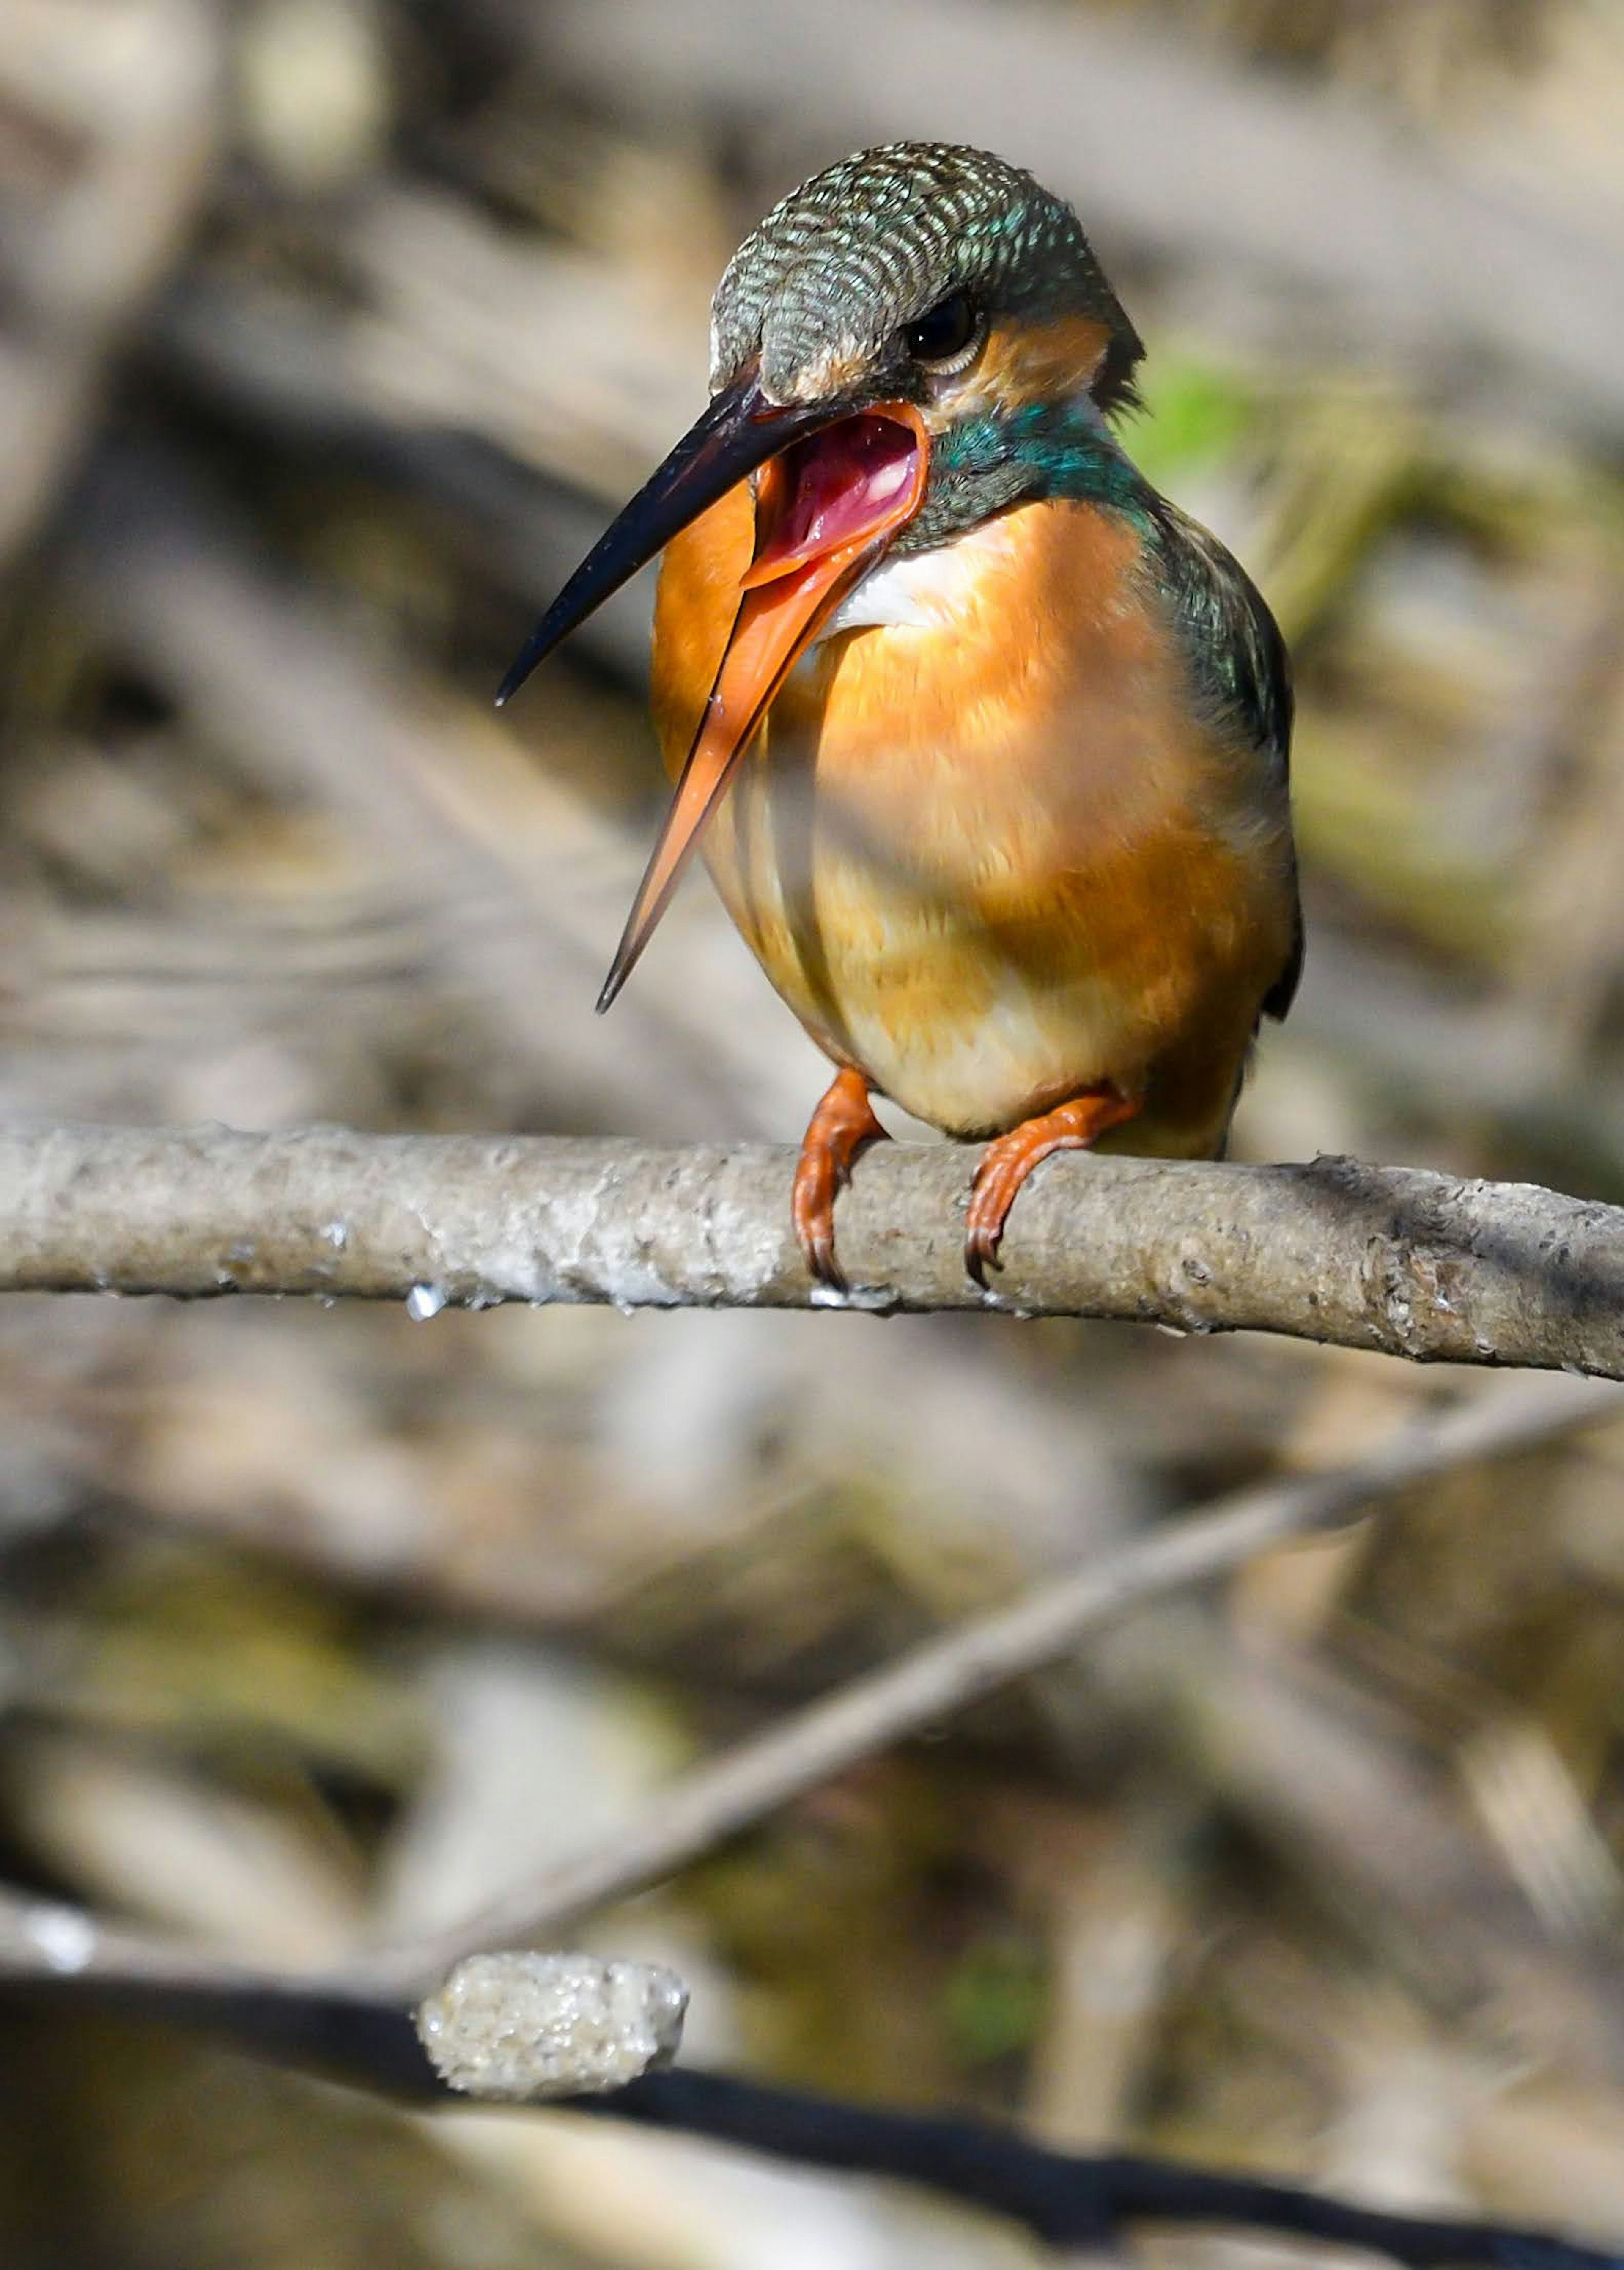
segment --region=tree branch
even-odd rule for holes
[[[789,1229],[790,1152],[760,1146],[659,1149],[607,1140],[369,1135],[326,1127],[275,1134],[70,1126],[0,1135],[0,1290],[110,1291],[204,1296],[234,1291],[408,1300],[424,1315],[444,1304],[612,1302],[620,1306],[819,1306]],[[1552,1369],[1624,1378],[1624,1211],[1524,1185],[1488,1183],[1334,1158],[1275,1168],[1063,1156],[1042,1168],[1013,1211],[995,1294],[982,1296],[961,1266],[961,1220],[970,1156],[959,1146],[878,1145],[863,1159],[838,1216],[841,1249],[862,1308],[887,1311],[979,1308],[1148,1322],[1190,1332],[1259,1330],[1420,1360]]]
[[[211,1951],[177,1946],[61,1905],[0,1896],[0,1980],[10,1992],[106,2004],[139,2015],[197,2026],[253,2052],[418,2103],[480,2101],[449,2095],[423,2051],[407,2004],[471,1948],[508,1940],[555,1938],[569,1921],[670,1873],[773,1806],[1073,1649],[1087,1629],[1147,1599],[1226,1573],[1258,1551],[1343,1520],[1380,1497],[1473,1459],[1516,1451],[1624,1409],[1624,1392],[1531,1379],[1494,1390],[1439,1420],[1402,1430],[1358,1464],[1240,1494],[946,1634],[678,1781],[638,1828],[515,1893],[449,1933],[375,1951],[345,1973],[323,1978],[265,1971]],[[825,2169],[901,2178],[1016,2220],[1057,2247],[1093,2244],[1136,2222],[1241,2226],[1378,2251],[1416,2270],[1481,2262],[1494,2270],[1624,2270],[1624,2252],[1493,2222],[1397,2215],[1283,2184],[1136,2155],[1064,2155],[983,2123],[864,2107],[729,2075],[678,2068],[599,2096],[568,2100],[572,2108],[729,2143]]]
[[[1381,2252],[1414,2270],[1481,2263],[1492,2270],[1624,2270],[1624,2251],[1503,2223],[1393,2214],[1284,2183],[1136,2155],[1066,2155],[983,2121],[866,2106],[732,2074],[683,2068],[650,2072],[625,2088],[560,2101],[559,2107],[709,2140],[826,2170],[904,2180],[1020,2223],[1057,2249],[1096,2245],[1136,2223],[1243,2227]],[[115,1940],[72,1910],[0,1902],[0,1976],[36,1999],[99,2004],[151,2019],[194,2026],[251,2053],[426,2107],[513,2103],[450,2090],[426,2055],[412,2013],[388,1992],[321,1981],[233,1978],[204,1971],[188,1982],[182,1963],[159,1944],[125,1932]],[[40,1932],[65,1947],[69,1923],[78,1920],[85,1957],[77,1969],[17,1967],[17,1950]]]
[[[1227,1576],[1258,1553],[1344,1523],[1398,1491],[1475,1461],[1516,1453],[1624,1413],[1624,1391],[1568,1381],[1524,1380],[1495,1388],[1442,1417],[1400,1428],[1368,1457],[1351,1464],[1235,1493],[1106,1554],[1072,1575],[1052,1574],[1005,1606],[965,1621],[676,1778],[639,1821],[517,1886],[451,1928],[361,1951],[345,1971],[326,1978],[285,1977],[216,1950],[182,1947],[54,1904],[0,1899],[0,1983],[85,1980],[167,2011],[204,2016],[215,2007],[248,2013],[239,2022],[265,2030],[305,2022],[284,2006],[312,1998],[318,2014],[332,2000],[403,2002],[428,1992],[458,1960],[482,1949],[556,1941],[590,1914],[664,1881],[758,1820],[883,1748],[906,1740],[1074,1651],[1088,1633],[1150,1600]]]
[[[1440,1419],[1399,1428],[1368,1457],[1349,1465],[1242,1491],[1115,1549],[1069,1575],[1053,1572],[1007,1605],[966,1621],[823,1699],[785,1715],[753,1739],[677,1778],[640,1821],[516,1887],[452,1928],[372,1952],[361,1966],[371,1978],[419,1993],[464,1955],[478,1949],[553,1941],[590,1913],[662,1881],[795,1797],[1074,1651],[1086,1635],[1149,1600],[1220,1578],[1264,1550],[1343,1524],[1401,1489],[1473,1461],[1512,1453],[1624,1412],[1624,1392],[1571,1382],[1525,1381],[1496,1389]]]
[[[716,2073],[680,2069],[650,2075],[609,2096],[579,2100],[576,2108],[736,2144],[827,2169],[902,2178],[1017,2221],[1053,2246],[1074,2250],[1112,2241],[1127,2223],[1242,2226],[1379,2251],[1417,2270],[1479,2262],[1508,2270],[1624,2270],[1624,2254],[1553,2235],[1491,2222],[1395,2214],[1280,2183],[1136,2155],[1065,2155],[981,2121],[875,2109]]]

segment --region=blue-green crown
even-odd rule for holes
[[[720,281],[713,303],[712,385],[720,389],[757,358],[760,384],[770,400],[805,399],[808,375],[831,367],[864,368],[879,392],[893,379],[904,393],[918,384],[901,350],[899,332],[953,292],[967,289],[988,315],[1012,314],[1042,322],[1070,314],[1091,315],[1105,327],[1110,342],[1093,390],[1101,407],[1109,408],[1128,396],[1143,345],[1101,271],[1072,209],[1020,169],[984,151],[935,143],[896,143],[858,153],[812,178],[782,200],[741,244]]]

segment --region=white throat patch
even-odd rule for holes
[[[844,598],[818,634],[814,645],[854,627],[886,626],[924,629],[931,627],[938,617],[923,602],[931,578],[918,575],[930,555],[917,553],[890,557],[879,562]]]
[[[966,531],[950,543],[916,553],[894,553],[882,560],[847,596],[821,630],[814,646],[845,631],[867,627],[886,627],[931,631],[949,630],[961,616],[982,575],[996,562],[1006,560],[1017,538],[1012,523],[1019,516],[1004,515]]]

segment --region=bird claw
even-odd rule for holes
[[[809,1274],[818,1283],[842,1294],[849,1287],[834,1255],[833,1210],[836,1191],[846,1177],[839,1174],[827,1150],[804,1149],[794,1176],[791,1207],[794,1228]]]
[[[804,1139],[792,1187],[791,1212],[794,1229],[807,1269],[815,1282],[842,1295],[850,1289],[834,1253],[834,1205],[839,1191],[849,1183],[854,1159],[864,1145],[886,1134],[872,1110],[866,1082],[856,1072],[845,1069],[839,1073],[816,1108]]]
[[[1091,1092],[1020,1124],[989,1144],[975,1170],[967,1211],[964,1257],[967,1273],[983,1292],[990,1290],[985,1272],[996,1265],[1008,1214],[1022,1186],[1036,1166],[1055,1151],[1087,1148],[1110,1128],[1132,1116],[1137,1107],[1110,1088]]]
[[[967,1213],[964,1256],[967,1272],[983,1291],[989,1290],[985,1271],[996,1266],[1005,1220],[1025,1173],[1012,1167],[1004,1148],[1010,1139],[1006,1137],[989,1146],[975,1171]]]

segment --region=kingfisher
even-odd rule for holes
[[[1293,705],[1287,651],[1264,598],[1228,551],[1143,478],[1119,436],[1145,350],[1070,206],[1018,167],[970,147],[904,141],[856,153],[788,194],[741,243],[713,298],[709,405],[588,555],[527,642],[497,694],[500,707],[570,631],[658,551],[651,708],[674,795],[597,1005],[607,1009],[642,951],[697,843],[728,911],[774,986],[834,1068],[805,1134],[790,1199],[793,1226],[812,1277],[838,1292],[834,1205],[860,1148],[882,1136],[876,1093],[956,1140],[984,1143],[967,1203],[965,1265],[984,1287],[1017,1192],[1050,1153],[1097,1146],[1171,1158],[1220,1155],[1261,1019],[1287,1013],[1303,956],[1287,775]]]

